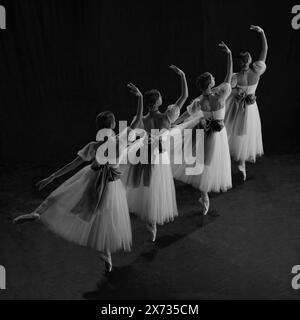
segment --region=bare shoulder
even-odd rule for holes
[[[259,81],[261,74],[256,72],[255,70],[251,68],[251,70],[248,74],[247,77],[247,81],[248,85],[255,85]]]

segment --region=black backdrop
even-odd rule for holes
[[[166,105],[173,102],[178,96],[180,88],[178,78],[167,68],[172,62],[186,71],[192,99],[197,93],[194,86],[194,78],[203,71],[212,71],[220,83],[224,79],[226,59],[216,46],[221,39],[227,42],[235,53],[248,50],[257,58],[260,46],[260,36],[248,29],[250,24],[261,25],[265,29],[269,42],[268,70],[261,82],[258,92],[258,99],[262,121],[266,153],[293,152],[298,151],[298,120],[296,113],[300,105],[300,32],[291,29],[291,9],[294,2],[200,0],[196,1],[138,1],[54,0],[0,0],[0,4],[7,8],[7,30],[0,30],[0,105],[1,109],[0,154],[2,162],[61,162],[72,158],[76,151],[95,136],[94,119],[97,113],[108,108],[114,111],[121,120],[130,120],[135,111],[135,99],[128,94],[125,83],[132,81],[143,90],[157,88],[161,90]]]

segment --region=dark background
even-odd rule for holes
[[[176,64],[186,72],[190,89],[190,99],[197,94],[194,84],[196,75],[209,70],[216,76],[217,82],[222,82],[225,75],[226,58],[216,45],[223,39],[231,47],[233,52],[250,51],[254,59],[258,57],[261,43],[259,34],[249,31],[249,24],[257,24],[264,28],[269,42],[268,69],[262,79],[257,93],[263,127],[265,153],[292,153],[299,150],[298,135],[299,120],[296,114],[300,105],[300,31],[293,31],[291,25],[291,8],[297,2],[243,1],[163,1],[157,2],[138,1],[48,0],[1,0],[0,4],[5,6],[7,11],[7,30],[0,30],[0,109],[0,158],[2,163],[26,162],[49,163],[71,160],[78,149],[95,137],[94,119],[99,112],[108,108],[114,111],[120,120],[130,120],[135,112],[136,102],[126,88],[126,83],[132,81],[144,91],[153,88],[158,88],[163,94],[165,106],[175,101],[180,91],[179,78],[168,69],[169,64]]]
[[[291,9],[295,3],[263,1],[150,1],[36,0],[0,0],[7,10],[7,30],[0,31],[0,264],[6,267],[8,280],[7,285],[8,290],[0,293],[0,299],[148,299],[299,299],[299,292],[291,289],[292,267],[300,264],[299,218],[300,198],[300,158],[298,141],[300,96],[300,31],[293,31],[291,25]],[[235,53],[248,50],[257,58],[260,50],[261,40],[259,34],[248,30],[250,24],[261,25],[265,29],[269,42],[268,69],[262,79],[257,93],[262,122],[266,156],[254,165],[247,165],[247,183],[243,184],[236,168],[232,169],[233,189],[223,195],[211,194],[211,210],[205,218],[200,214],[199,191],[176,181],[176,196],[180,215],[174,222],[159,228],[158,241],[154,244],[147,241],[149,235],[143,222],[131,215],[134,244],[132,253],[114,255],[114,272],[108,277],[97,252],[76,246],[55,236],[39,223],[16,226],[12,224],[12,219],[21,214],[32,212],[63,180],[54,182],[52,186],[39,193],[34,184],[74,157],[77,150],[96,137],[95,118],[100,111],[111,108],[120,119],[131,119],[135,112],[136,99],[129,94],[125,84],[132,80],[143,90],[158,88],[163,92],[165,106],[175,101],[180,91],[179,78],[167,67],[173,63],[184,69],[188,78],[191,99],[198,94],[194,85],[196,76],[205,71],[212,71],[219,83],[225,78],[226,58],[217,46],[219,41],[225,40]]]

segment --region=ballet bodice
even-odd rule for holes
[[[225,116],[225,109],[224,107],[220,109],[215,111],[203,111],[202,109],[202,111],[204,118],[208,119],[221,120],[221,121],[224,120]]]
[[[225,114],[225,102],[231,92],[231,87],[229,83],[224,83],[219,86],[213,89],[212,90],[212,94],[207,96],[202,95],[193,101],[191,105],[187,107],[188,113],[192,116],[199,116],[203,115],[206,119],[211,118],[217,120],[224,120]]]
[[[238,82],[237,75],[239,75],[235,73],[232,78],[232,88],[240,89],[242,91],[247,95],[254,95],[256,91],[257,87],[259,83],[259,78],[266,70],[266,65],[264,61],[257,61],[253,63],[253,65],[252,69],[258,77],[258,80],[256,84],[250,85],[239,85]]]
[[[248,95],[249,94],[255,94],[256,90],[258,86],[258,83],[255,83],[257,84],[246,86],[236,85],[236,88],[240,89]]]

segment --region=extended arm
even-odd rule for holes
[[[173,125],[177,125],[183,122],[188,118],[190,117],[190,113],[189,115],[188,111],[185,111],[173,124]]]
[[[84,162],[82,158],[78,156],[78,157],[68,164],[62,168],[57,171],[47,178],[37,183],[36,185],[39,189],[40,190],[47,186],[48,184],[52,182],[57,178],[66,174],[72,171],[82,164]]]
[[[135,129],[141,121],[143,116],[143,96],[139,89],[134,85],[135,84],[130,83],[126,86],[131,89],[130,90],[131,93],[138,97],[138,102],[136,115],[133,120],[130,126],[131,129]]]
[[[177,67],[173,65],[170,66],[170,67],[174,72],[180,76],[181,80],[181,95],[177,101],[175,103],[176,107],[177,106],[181,109],[186,101],[188,97],[188,87],[185,74],[182,70]]]
[[[233,62],[231,50],[228,47],[224,42],[222,42],[218,45],[226,52],[227,56],[227,72],[226,77],[224,81],[224,83],[228,83],[231,84],[232,77],[233,73]]]
[[[267,55],[268,51],[268,45],[266,36],[264,30],[258,26],[251,25],[250,28],[250,30],[252,30],[256,31],[261,34],[262,42],[262,48],[261,52],[259,56],[259,60],[265,62],[266,62]]]

